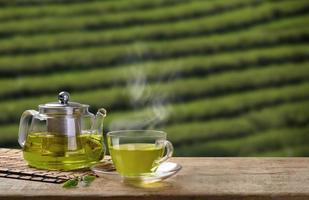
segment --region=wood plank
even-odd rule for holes
[[[75,199],[81,197],[88,199],[127,199],[158,199],[162,200],[167,199],[212,199],[216,200],[227,199],[252,199],[256,200],[265,199],[309,199],[309,158],[187,158],[180,157],[171,159],[184,167],[177,175],[163,182],[155,187],[139,188],[127,185],[121,182],[119,178],[103,177],[97,179],[88,187],[82,187],[74,189],[63,189],[61,185],[3,178],[0,178],[0,199],[58,199]]]

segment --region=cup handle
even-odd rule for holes
[[[158,164],[160,164],[164,162],[170,158],[171,157],[172,157],[174,149],[172,143],[170,141],[166,140],[164,140],[163,143],[164,147],[166,150],[166,155],[164,156],[160,159],[155,162]]]

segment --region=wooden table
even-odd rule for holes
[[[270,199],[274,200],[279,199],[309,199],[309,158],[172,158],[173,161],[181,164],[183,168],[177,175],[165,181],[161,184],[146,188],[138,188],[124,184],[116,178],[106,178],[102,177],[97,179],[88,187],[82,187],[74,189],[63,189],[60,184],[54,184],[19,180],[4,178],[0,178],[0,199],[42,199],[46,200],[51,199],[77,199],[84,196],[86,200],[97,199],[157,199],[161,200],[168,199],[174,199],[178,200],[185,199],[213,199],[217,200],[222,199],[226,200],[241,199]]]

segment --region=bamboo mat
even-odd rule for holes
[[[83,170],[67,171],[55,171],[43,170],[34,168],[27,165],[22,156],[22,151],[17,149],[0,148],[0,177],[9,178],[20,179],[32,181],[37,181],[53,183],[62,183],[68,180],[77,176],[82,176],[88,174],[95,175],[88,169]],[[110,159],[108,158],[107,167],[111,167]]]

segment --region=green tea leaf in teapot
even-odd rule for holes
[[[83,144],[85,151],[85,152],[88,158],[95,160],[101,160],[104,155],[104,152],[102,148],[103,144],[102,140],[102,136],[101,135],[93,134],[85,139]]]

